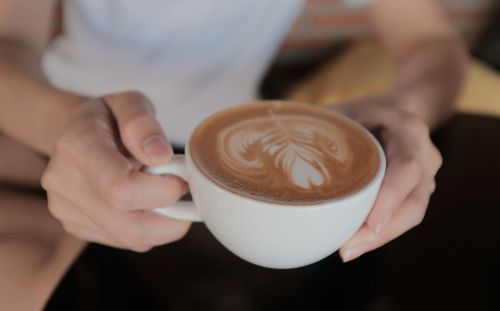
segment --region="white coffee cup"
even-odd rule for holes
[[[246,261],[265,267],[281,269],[301,267],[318,261],[337,251],[362,225],[372,207],[378,193],[385,172],[386,164],[384,153],[376,139],[367,130],[366,132],[375,144],[380,156],[380,162],[378,172],[372,181],[362,189],[346,197],[316,204],[300,205],[291,205],[275,204],[256,200],[233,193],[217,185],[203,174],[192,161],[187,147],[185,156],[177,155],[165,166],[147,168],[146,171],[153,174],[174,174],[188,182],[193,201],[180,201],[168,207],[156,209],[157,212],[172,218],[205,223],[214,236],[229,250]]]

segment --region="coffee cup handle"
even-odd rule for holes
[[[203,221],[193,201],[179,201],[167,207],[157,208],[153,210],[162,215],[176,219],[197,222],[201,222]],[[144,169],[145,172],[156,175],[161,175],[170,174],[175,175],[187,181],[187,169],[185,157],[182,155],[174,155],[169,163],[161,166],[153,167],[148,167]]]

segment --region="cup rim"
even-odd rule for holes
[[[185,147],[185,156],[190,168],[195,170],[208,182],[214,187],[230,196],[234,196],[242,200],[252,202],[256,204],[271,206],[275,206],[279,208],[293,208],[306,209],[319,208],[351,200],[363,194],[376,183],[380,179],[384,177],[386,168],[386,158],[385,153],[380,143],[371,132],[358,122],[338,112],[330,110],[330,111],[354,126],[362,130],[370,139],[374,143],[379,156],[379,167],[377,172],[371,180],[361,188],[354,192],[340,197],[330,199],[322,202],[310,204],[291,204],[271,202],[256,199],[239,194],[226,189],[215,182],[202,171],[198,167],[192,159],[189,148],[193,131]],[[243,104],[244,105],[251,105],[257,103],[278,102],[273,100],[262,100],[251,103]],[[305,105],[313,105],[292,101],[281,101],[284,102]],[[326,107],[316,106],[316,108],[327,109]],[[228,109],[241,107],[243,105],[239,105]],[[200,122],[200,124],[204,123],[206,119]],[[227,110],[227,109],[219,111],[221,112]]]

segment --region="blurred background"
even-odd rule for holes
[[[348,6],[341,1],[310,0],[303,13],[289,34],[275,63],[263,85],[263,94],[268,97],[275,97],[285,94],[293,99],[321,104],[331,103],[361,96],[384,94],[392,85],[394,75],[392,63],[374,39],[374,31],[370,24],[366,10]],[[500,115],[500,80],[499,76],[500,64],[500,9],[499,2],[495,0],[443,0],[451,19],[466,41],[474,57],[469,69],[469,78],[459,102],[460,111],[464,111]]]

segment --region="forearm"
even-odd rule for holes
[[[396,81],[391,94],[397,98],[397,102],[404,108],[422,117],[430,127],[434,128],[453,114],[457,98],[463,85],[466,73],[467,53],[459,38],[450,38],[426,42],[416,45],[412,52],[398,60]]]
[[[82,100],[80,96],[59,90],[51,86],[41,70],[39,57],[26,46],[14,40],[0,40],[0,131],[15,140],[28,146],[41,153],[50,154],[57,139],[64,128],[70,116]]]

